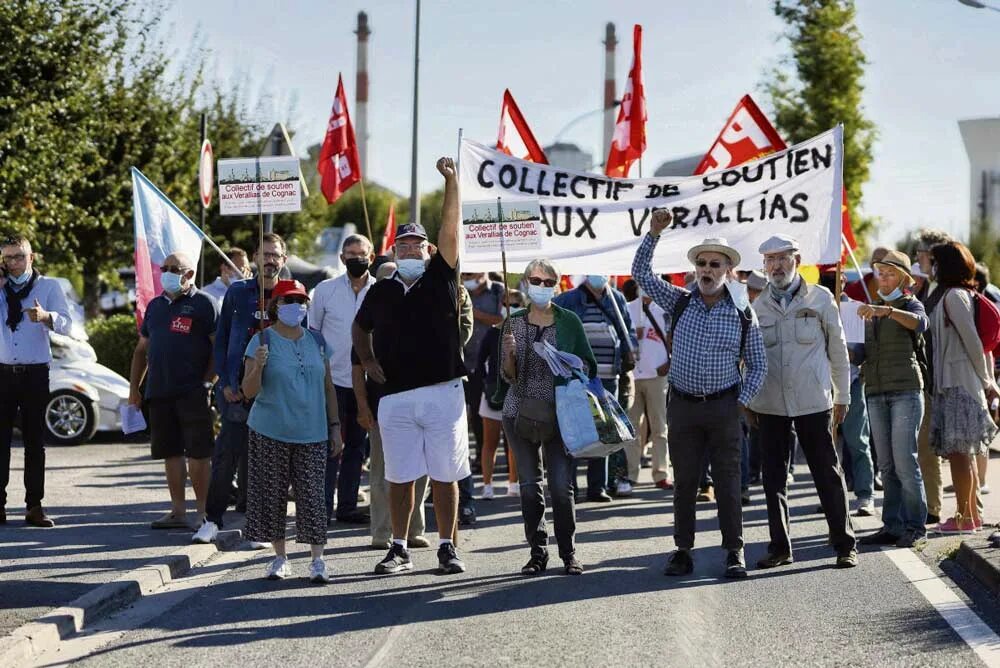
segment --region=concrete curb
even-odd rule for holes
[[[190,544],[149,562],[109,583],[99,586],[63,607],[58,608],[33,621],[19,627],[0,639],[0,668],[13,668],[21,666],[43,652],[55,649],[62,640],[80,631],[86,626],[115,612],[156,591],[174,579],[182,576],[196,566],[206,561],[219,552],[233,548],[242,542],[242,532],[238,530],[219,531],[216,544]]]
[[[1000,595],[1000,549],[990,547],[987,539],[977,537],[962,542],[955,558],[956,562],[972,575],[994,595]]]

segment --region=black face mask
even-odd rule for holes
[[[360,278],[367,273],[370,265],[369,261],[365,258],[349,258],[345,261],[346,269],[350,275],[355,278]]]

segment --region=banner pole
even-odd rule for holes
[[[199,272],[199,284],[203,289],[205,285],[205,277],[204,238],[208,237],[205,230],[206,220],[206,208],[201,193],[201,183],[199,178],[200,227],[203,235],[202,251]],[[207,114],[202,113],[200,119],[200,129],[201,141],[199,145],[199,177],[201,169],[201,151],[207,138]]]
[[[363,173],[359,182],[361,189],[361,193],[363,209],[367,233],[374,249],[374,243],[375,243],[370,222],[366,201],[366,193],[364,185],[364,176]]]
[[[842,244],[847,251],[855,268],[859,274],[859,279],[867,299],[870,303],[872,299],[864,280],[864,274],[852,249],[847,241],[846,237],[842,232],[841,234]]]
[[[498,195],[497,200],[498,223],[501,245],[501,253],[502,269],[504,284],[504,307],[505,319],[503,329],[509,328],[509,297],[508,280],[507,261],[506,256],[501,199]],[[506,333],[501,330],[501,337]]]
[[[263,323],[265,306],[264,303],[264,282],[263,271],[265,258],[263,245],[264,241],[264,220],[262,210],[261,194],[259,188],[261,175],[259,157],[256,160],[256,178],[258,209],[258,225],[259,229],[258,244],[259,259],[258,260],[258,281],[259,289],[258,310],[259,320],[258,318],[259,331],[263,331],[264,327]]]

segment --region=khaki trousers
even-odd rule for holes
[[[925,409],[918,436],[918,459],[926,495],[928,514],[940,516],[943,502],[943,487],[941,473],[941,459],[936,454],[929,442],[930,418],[932,411],[932,396],[925,392]]]
[[[385,478],[385,459],[379,430],[377,426],[369,432],[371,452],[369,477],[370,481],[370,495],[371,533],[373,542],[392,541],[392,530],[390,514],[389,485]],[[410,518],[408,538],[424,535],[425,527],[424,501],[428,485],[428,479],[426,475],[415,480],[415,504]]]
[[[648,418],[648,432],[652,441],[652,474],[654,483],[670,478],[668,465],[666,405],[667,378],[658,376],[650,379],[638,379],[634,381],[634,400],[629,409],[629,418],[636,431],[638,438],[626,444],[624,448],[627,462],[628,477],[633,483],[638,481],[642,451],[644,443],[641,439],[640,421],[644,415]]]

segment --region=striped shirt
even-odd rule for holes
[[[747,407],[762,386],[767,372],[766,354],[762,336],[755,314],[749,328],[742,360],[745,367],[745,375],[740,372],[741,316],[728,293],[711,308],[706,305],[699,293],[695,291],[674,332],[671,365],[667,382],[684,393],[696,395],[713,394],[740,384],[739,403]],[[650,268],[658,238],[647,234],[640,245],[632,264],[632,275],[640,287],[671,317],[678,298],[688,292],[655,276]]]

